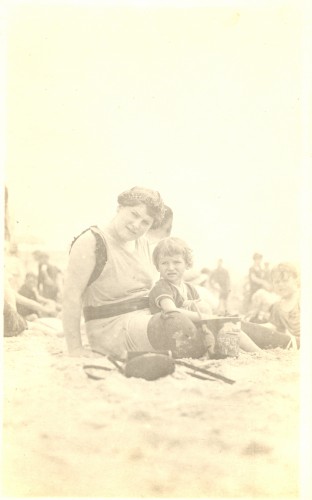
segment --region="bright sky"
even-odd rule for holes
[[[174,211],[174,235],[185,238],[194,249],[197,264],[212,267],[221,256],[229,268],[249,268],[252,253],[259,251],[268,261],[299,260],[299,198],[302,130],[301,123],[301,80],[300,13],[296,2],[266,2],[220,2],[198,2],[191,8],[189,2],[159,2],[160,8],[140,2],[92,2],[11,2],[7,20],[6,177],[19,233],[31,233],[42,237],[51,246],[65,250],[75,233],[93,223],[102,224],[113,216],[118,193],[135,185],[141,185],[159,190],[165,201]]]

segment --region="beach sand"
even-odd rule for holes
[[[127,379],[103,358],[92,359],[91,363],[113,367],[112,371],[99,372],[105,379],[97,381],[87,378],[83,365],[91,361],[86,358],[71,358],[66,355],[64,339],[60,336],[29,331],[16,338],[4,338],[3,470],[3,495],[9,497],[52,496],[63,497],[145,497],[258,498],[298,498],[299,454],[299,352],[278,349],[249,354],[240,352],[239,357],[220,360],[192,360],[193,363],[224,375],[236,381],[232,386],[219,380],[202,380],[189,376],[187,367],[177,366],[174,374],[152,382],[136,378]]]

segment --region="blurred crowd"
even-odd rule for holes
[[[201,296],[209,301],[214,312],[219,315],[227,315],[233,313],[243,315],[246,320],[258,323],[265,323],[269,320],[271,307],[279,300],[279,296],[274,290],[271,273],[274,267],[267,261],[263,262],[263,256],[259,253],[254,253],[250,267],[246,269],[246,276],[241,276],[240,280],[233,281],[230,271],[224,267],[223,259],[219,259],[215,268],[210,269],[206,266],[199,271],[194,269],[188,270],[186,280],[196,286]]]
[[[27,322],[32,322],[39,318],[43,318],[60,317],[62,308],[63,273],[57,266],[50,262],[50,257],[48,253],[37,250],[32,253],[32,267],[36,269],[36,272],[28,271],[25,261],[20,255],[17,244],[6,242],[6,250],[4,270],[4,331],[12,331],[12,325],[23,330],[27,326]]]
[[[249,336],[265,337],[268,331],[274,331],[286,334],[295,341],[296,346],[300,347],[300,272],[294,264],[287,262],[281,262],[272,266],[268,261],[263,261],[263,255],[257,252],[252,255],[252,262],[245,277],[240,291],[236,286],[231,285],[230,274],[223,266],[223,261],[219,259],[217,267],[210,271],[207,267],[198,272],[190,271],[188,278],[189,282],[195,284],[201,296],[210,302],[213,312],[219,315],[239,314],[242,319],[243,327]],[[258,339],[254,340],[259,344]]]

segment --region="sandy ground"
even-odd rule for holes
[[[194,361],[199,365],[236,380],[235,384],[229,385],[221,381],[199,380],[187,374],[187,369],[179,366],[173,375],[151,382],[140,379],[127,379],[115,370],[101,373],[106,379],[98,381],[87,378],[82,366],[91,360],[66,357],[63,337],[27,332],[19,337],[4,339],[4,355],[3,470],[3,495],[11,497],[47,496],[70,497],[192,497],[211,498],[216,497],[271,498],[298,498],[299,440],[299,352],[276,349],[257,354],[241,353],[237,359]],[[97,358],[91,362],[111,366],[104,358]]]

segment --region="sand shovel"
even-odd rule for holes
[[[175,363],[182,366],[189,368],[190,368],[196,372],[198,372],[207,376],[210,377],[221,380],[226,383],[230,384],[234,384],[236,382],[235,381],[224,376],[211,371],[194,365],[190,363],[179,360],[175,360]],[[210,379],[205,377],[205,379],[209,380]],[[197,373],[197,379],[199,376]],[[192,375],[192,376],[196,376],[196,375]]]

